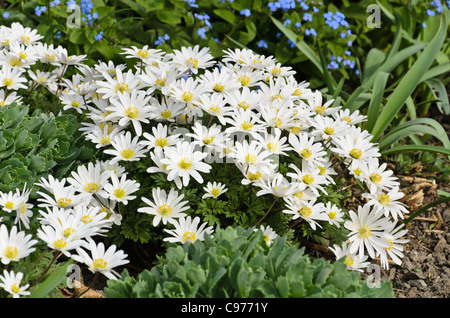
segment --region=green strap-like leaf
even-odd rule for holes
[[[416,87],[424,73],[429,69],[437,54],[441,48],[446,36],[446,23],[445,16],[442,16],[441,25],[439,31],[431,42],[426,47],[417,60],[402,79],[396,89],[388,98],[387,102],[376,123],[372,132],[374,142],[379,139],[379,138],[397,114],[404,104],[406,100],[411,94]]]
[[[312,49],[303,41],[298,41],[297,35],[292,31],[287,28],[280,22],[275,18],[272,16],[270,16],[272,20],[275,25],[288,39],[292,41],[301,52],[313,63],[323,76],[322,66],[320,60],[320,59]]]

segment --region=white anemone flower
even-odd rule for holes
[[[4,223],[0,227],[0,258],[2,263],[6,265],[13,261],[18,261],[26,257],[36,250],[33,246],[39,241],[32,239],[32,234],[27,234],[23,231],[18,231],[17,226],[12,226],[10,231]]]
[[[170,181],[174,180],[177,176],[181,178],[183,182],[183,186],[188,186],[191,177],[195,179],[198,183],[203,183],[203,178],[200,173],[209,173],[211,166],[203,161],[203,160],[208,154],[203,152],[195,150],[193,145],[186,141],[181,142],[172,147],[165,149],[165,158],[161,159],[162,163],[167,165],[167,170],[171,171],[166,178]]]
[[[376,252],[382,252],[384,248],[389,248],[389,243],[383,238],[383,234],[388,227],[390,221],[381,213],[377,213],[377,211],[367,204],[363,206],[358,206],[358,212],[349,211],[350,216],[350,220],[348,220],[344,223],[344,227],[351,231],[348,235],[348,241],[350,245],[350,252],[353,253],[358,251],[360,257],[364,256],[364,252],[366,249],[371,258],[375,258]]]
[[[177,191],[172,188],[168,194],[164,189],[156,188],[152,189],[153,201],[150,200],[144,197],[142,199],[149,207],[144,207],[138,208],[138,212],[146,213],[154,216],[153,221],[153,226],[157,226],[161,222],[165,225],[169,221],[175,218],[183,217],[187,214],[183,213],[183,212],[189,209],[188,202],[183,200],[184,196],[183,194],[179,195]]]
[[[206,226],[209,224],[206,222],[202,223],[199,227],[200,222],[200,218],[198,216],[191,220],[191,215],[185,218],[183,217],[176,220],[172,220],[168,221],[176,228],[174,229],[163,229],[172,236],[162,239],[166,241],[174,243],[178,243],[178,242],[183,244],[188,243],[192,243],[198,240],[203,241],[205,235],[211,235],[214,231],[212,226]]]
[[[17,274],[13,271],[8,272],[7,270],[3,270],[3,275],[0,275],[0,288],[2,288],[13,296],[13,298],[18,298],[21,296],[25,296],[30,295],[30,291],[27,291],[29,284],[21,286],[20,285],[24,275],[22,272],[18,272]]]
[[[85,264],[92,273],[96,273],[98,272],[113,280],[114,280],[121,276],[113,269],[115,268],[129,263],[128,256],[122,250],[118,250],[116,245],[110,245],[107,250],[105,246],[102,242],[97,244],[93,239],[89,239],[87,243],[83,245],[83,248],[80,247],[76,249],[77,254],[73,254],[72,258],[77,261]],[[89,255],[85,250],[86,248],[90,253]]]

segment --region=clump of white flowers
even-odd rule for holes
[[[170,236],[164,240],[183,243],[203,238],[204,233],[212,234],[214,228],[186,213],[189,204],[178,191],[194,182],[203,184],[205,175],[211,172],[213,162],[234,165],[242,176],[242,184],[257,187],[257,195],[271,195],[284,205],[281,212],[292,216],[292,220],[301,219],[315,229],[327,223],[350,230],[348,239],[343,246],[332,246],[337,258],[345,256],[349,269],[360,270],[368,257],[379,257],[383,266],[387,267],[389,258],[401,265],[404,230],[396,222],[408,211],[400,202],[399,182],[379,159],[380,154],[369,133],[357,125],[366,119],[358,111],[351,113],[317,90],[310,89],[308,82],[298,81],[292,68],[282,66],[273,56],[263,56],[246,49],[226,50],[221,60],[217,62],[207,48],[189,47],[169,53],[148,47],[125,49],[126,58],[138,60],[134,69],[108,61],[100,61],[94,66],[83,65],[84,56],[70,56],[65,48],[40,43],[41,37],[32,30],[15,23],[10,27],[0,26],[0,40],[2,52],[0,56],[0,105],[4,107],[14,102],[21,102],[20,90],[46,88],[60,100],[66,112],[72,109],[90,119],[83,123],[83,135],[103,151],[108,160],[79,167],[66,179],[58,180],[50,176],[37,184],[41,187],[39,203],[41,228],[37,236],[52,248],[70,256],[78,251],[77,261],[84,260],[92,271],[98,270],[113,279],[107,259],[92,259],[82,248],[90,250],[93,255],[103,255],[105,247],[98,254],[91,237],[104,234],[114,224],[120,225],[121,216],[116,206],[138,199],[148,205],[135,212],[154,214],[153,227],[162,223]],[[321,199],[328,186],[335,184],[336,163],[342,163],[352,176],[367,187],[366,204],[348,213]],[[152,198],[135,198],[141,183],[127,174],[128,164],[144,159],[150,163],[147,173],[164,172],[170,186],[169,190],[153,189]],[[8,213],[17,213],[16,223],[27,227],[30,208],[25,190],[14,193],[0,193],[0,206]],[[0,241],[2,259],[15,261],[20,252],[27,256],[33,242],[25,235],[17,236],[15,227],[10,233],[27,241],[12,247]],[[204,189],[206,197],[216,198],[227,190],[228,185],[209,182]],[[284,155],[294,159],[286,175],[279,173],[278,164]],[[125,255],[121,252],[109,257],[114,264],[124,264]],[[277,235],[270,226],[261,226],[266,232],[268,243]],[[69,78],[63,77],[70,66],[79,72]],[[33,72],[29,68],[37,62],[42,63],[41,71]],[[2,229],[2,239],[8,240],[8,233]]]

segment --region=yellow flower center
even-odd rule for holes
[[[251,130],[253,128],[253,124],[251,122],[245,121],[244,121],[241,126],[244,130]]]
[[[210,144],[214,141],[214,137],[212,136],[208,136],[202,139],[202,140],[205,144],[209,145]]]
[[[193,66],[193,67],[197,67],[199,63],[198,59],[194,58],[189,58],[188,60],[187,58],[186,64],[188,67]]]
[[[85,215],[81,217],[82,222],[85,224],[90,222],[93,221],[93,218],[88,215]]]
[[[250,108],[250,104],[248,102],[244,101],[243,101],[239,103],[238,106],[240,108],[244,108],[242,109],[246,110]]]
[[[165,110],[161,112],[161,116],[165,119],[170,119],[172,115],[170,110]]]
[[[94,182],[89,182],[85,187],[85,191],[91,193],[92,193],[98,190],[99,189],[98,184],[97,184]]]
[[[274,94],[276,95],[272,95],[270,100],[273,101],[277,99],[279,100],[283,100],[283,97],[279,94]]]
[[[67,238],[72,234],[76,231],[75,230],[74,228],[67,228],[63,231],[63,235]]]
[[[188,158],[182,158],[179,162],[179,167],[184,170],[186,170],[190,169],[192,165],[192,161]]]
[[[220,190],[218,188],[214,188],[211,190],[211,194],[216,197],[220,194]]]
[[[188,102],[192,101],[194,96],[193,93],[189,92],[184,92],[181,97],[184,102]]]
[[[306,159],[309,159],[311,157],[312,153],[313,152],[309,149],[306,148],[302,150],[300,154],[302,154],[300,155]]]
[[[385,248],[388,250],[391,250],[393,247],[393,241],[389,239],[387,239],[385,240],[389,243],[389,247]]]
[[[162,148],[163,148],[168,145],[168,140],[165,138],[157,138],[156,143],[156,145]]]
[[[93,264],[92,265],[95,270],[97,269],[101,269],[101,270],[106,268],[107,264],[107,262],[102,258],[96,258],[93,262]]]
[[[161,87],[165,86],[166,82],[166,78],[158,78],[155,82],[155,83],[157,86],[161,86]]]
[[[354,159],[359,159],[362,155],[362,151],[360,149],[356,148],[355,148],[350,151],[350,156]]]
[[[133,150],[129,148],[127,148],[122,151],[122,157],[125,159],[129,159],[133,158],[134,154]]]
[[[280,128],[282,124],[282,120],[280,118],[276,117],[272,118],[272,119],[274,122],[275,127],[279,128],[279,126]]]
[[[314,176],[313,176],[309,174],[305,174],[302,178],[302,181],[307,184],[311,184],[313,183],[315,179]]]
[[[106,136],[103,136],[100,141],[101,144],[109,144],[111,140],[110,137]]]
[[[126,116],[131,119],[133,119],[137,118],[138,114],[138,109],[135,107],[128,107],[125,111]]]
[[[67,241],[65,239],[61,238],[62,239],[55,240],[53,243],[54,248],[57,249],[64,249],[66,247],[67,243]]]
[[[73,100],[71,103],[72,106],[77,108],[78,107],[80,106],[80,102],[76,100]]]
[[[359,235],[363,238],[367,238],[371,236],[371,230],[369,226],[367,225],[359,229]]]
[[[20,39],[24,44],[28,44],[30,41],[30,37],[26,35],[22,35],[20,38]]]
[[[22,59],[26,59],[28,57],[27,53],[22,51],[22,52],[19,53],[19,57]]]
[[[256,173],[249,173],[247,177],[250,181],[254,181],[259,180],[261,179],[262,175],[258,170]]]
[[[117,83],[115,88],[116,90],[117,91],[122,93],[126,91],[127,92],[129,92],[129,88],[128,84],[127,84],[123,82],[118,82],[120,83]]]
[[[328,217],[331,219],[335,219],[336,217],[336,212],[335,211],[331,211],[328,213]]]
[[[70,203],[71,205],[72,200],[69,198],[59,198],[57,202],[60,207],[63,208],[67,207]]]
[[[20,292],[20,288],[18,287],[16,283],[15,283],[11,286],[11,291],[12,289],[13,293],[18,293]]]
[[[345,264],[350,267],[352,267],[354,263],[354,259],[350,256],[346,256],[344,263]]]
[[[314,110],[318,115],[319,113],[319,115],[324,113],[326,109],[326,107],[322,106],[316,106],[314,109]]]
[[[282,72],[283,71],[279,68],[278,67],[274,67],[271,72],[273,76],[280,76]]]
[[[189,240],[192,242],[194,242],[196,238],[196,237],[195,233],[191,232],[187,232],[183,234],[183,242],[187,242]]]
[[[148,51],[143,49],[139,49],[137,52],[137,55],[143,59],[147,58],[149,56],[149,52]]]
[[[293,94],[295,96],[300,97],[302,94],[302,90],[300,89],[296,89]]]
[[[372,173],[370,176],[370,180],[374,183],[378,184],[382,179],[382,176],[380,174],[376,173]]]
[[[217,83],[215,83],[213,89],[214,91],[219,92],[223,92],[225,89],[225,85],[223,83],[219,82]]]
[[[12,210],[14,207],[14,203],[12,201],[8,201],[5,203],[5,207],[8,209]]]
[[[3,84],[3,85],[8,86],[6,87],[12,86],[13,82],[13,79],[8,77],[6,77],[5,79],[4,77]]]
[[[359,168],[357,168],[353,170],[354,174],[358,176],[360,176],[362,172],[363,171]]]
[[[210,110],[216,113],[220,113],[221,107],[217,105],[212,105],[209,107],[209,111]]]
[[[9,259],[15,259],[17,257],[18,251],[16,247],[12,246],[6,246],[4,253],[5,257]]]
[[[311,208],[307,207],[303,207],[299,209],[299,212],[301,216],[306,218],[310,216],[312,212]]]
[[[277,144],[273,142],[269,142],[266,146],[268,149],[274,152],[278,150],[278,146]]]
[[[335,131],[332,127],[325,127],[324,132],[328,135],[333,135]]]
[[[125,192],[122,188],[118,188],[114,190],[114,193],[115,197],[120,199],[124,197],[125,196]]]
[[[391,199],[390,199],[389,195],[385,194],[386,193],[381,193],[379,197],[379,201],[382,205],[386,205],[390,203]]]
[[[164,204],[162,205],[158,208],[159,215],[160,213],[163,216],[169,216],[171,213],[172,209],[170,205]]]
[[[252,164],[256,164],[257,160],[257,156],[253,154],[247,154],[245,158],[245,161],[248,163]]]
[[[343,119],[341,120],[347,121],[345,122],[351,123],[352,121],[350,117],[345,116],[341,118]]]
[[[247,86],[250,82],[251,80],[249,76],[245,75],[240,75],[238,78],[238,79],[241,83],[242,86]]]
[[[11,57],[9,62],[10,66],[16,67],[21,65],[22,64],[22,60],[20,58],[16,57]]]

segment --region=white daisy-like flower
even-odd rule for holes
[[[202,197],[202,199],[209,198],[207,197],[217,198],[221,195],[228,191],[225,184],[223,184],[215,181],[213,182],[208,182],[206,186],[202,189],[206,192],[205,193]]]
[[[97,93],[102,94],[102,99],[107,99],[111,97],[117,98],[119,93],[130,92],[137,88],[140,82],[139,77],[133,74],[132,70],[129,70],[124,74],[121,69],[117,67],[116,72],[114,79],[107,71],[102,73],[104,77],[105,81],[98,81],[97,83],[99,87],[97,90]]]
[[[22,96],[17,95],[17,92],[11,92],[7,93],[7,96],[5,96],[6,91],[3,89],[1,89],[0,92],[0,109],[11,104],[15,102],[16,103],[19,105],[23,104],[22,103]]]
[[[118,93],[118,99],[110,99],[111,105],[105,108],[111,113],[104,119],[114,121],[118,120],[118,124],[123,127],[125,127],[131,122],[135,131],[137,136],[142,136],[142,127],[141,123],[149,123],[149,119],[151,116],[151,107],[148,103],[151,96],[147,96],[145,92],[141,91],[134,90],[130,93],[126,91],[122,93]]]
[[[67,178],[68,183],[75,187],[76,190],[82,193],[88,193],[92,195],[102,193],[104,185],[108,182],[108,179],[111,173],[107,171],[101,171],[101,167],[90,162],[86,165],[80,165],[76,171],[71,171],[71,177]]]
[[[0,70],[0,87],[5,87],[8,91],[13,90],[17,90],[21,88],[25,89],[28,87],[23,83],[27,83],[27,79],[23,76],[23,71],[22,71],[18,68],[13,67],[4,65]]]
[[[0,205],[4,211],[8,212],[8,213],[16,210],[20,208],[21,205],[25,203],[24,199],[20,194],[16,192],[10,191],[6,193],[0,191]]]
[[[302,184],[297,182],[290,182],[281,174],[277,174],[272,178],[262,181],[258,181],[253,184],[261,189],[255,195],[259,196],[267,194],[270,194],[276,197],[280,197],[282,198],[286,197],[290,197],[305,187]]]
[[[113,155],[115,157],[110,160],[112,164],[120,161],[138,161],[142,158],[146,156],[146,152],[145,145],[142,145],[139,140],[139,136],[132,137],[131,132],[127,131],[126,133],[121,133],[115,136],[111,143],[112,149],[108,149],[104,150],[105,154]]]
[[[18,231],[17,226],[12,226],[10,231],[5,224],[0,224],[0,258],[2,263],[6,265],[10,263],[11,261],[15,262],[26,257],[36,250],[33,246],[39,241],[32,239],[32,234],[27,234],[23,231]]]
[[[179,50],[174,50],[174,53],[169,54],[170,62],[171,63],[178,66],[181,70],[186,71],[190,71],[196,75],[200,69],[205,69],[212,66],[216,63],[213,56],[212,56],[208,47],[200,48],[199,44],[193,47],[183,47]]]
[[[136,195],[131,195],[135,192],[138,191],[140,187],[139,183],[133,180],[127,179],[126,174],[122,175],[120,179],[116,174],[112,174],[110,183],[105,184],[104,189],[102,196],[111,200],[115,200],[122,203],[127,206],[129,200],[134,200],[136,197]]]
[[[29,284],[21,286],[20,285],[24,276],[22,272],[18,272],[17,274],[13,271],[8,272],[7,270],[3,270],[3,275],[0,275],[0,288],[2,288],[13,296],[13,298],[18,298],[21,296],[25,296],[30,295],[30,291],[27,291]]]
[[[403,214],[408,214],[409,212],[406,205],[398,200],[404,197],[404,193],[400,191],[398,187],[393,188],[385,191],[379,190],[373,194],[367,192],[361,195],[368,200],[367,205],[373,205],[376,210],[385,215],[385,217],[392,216],[396,220],[399,218],[403,219],[404,218]]]
[[[325,158],[327,154],[323,147],[321,143],[315,141],[313,137],[311,137],[306,133],[300,133],[296,135],[292,134],[289,135],[289,142],[295,152],[300,155],[301,158],[307,162],[312,166],[322,164],[326,160]]]
[[[348,241],[350,245],[350,253],[358,252],[358,253],[361,258],[364,254],[365,249],[373,259],[375,256],[376,252],[382,252],[384,248],[389,248],[389,243],[381,237],[389,225],[389,219],[385,217],[382,213],[378,213],[367,204],[363,206],[358,206],[358,212],[348,211],[351,219],[344,222],[344,227],[351,231],[348,235]]]
[[[339,246],[335,244],[330,249],[335,255],[336,259],[340,259],[345,257],[344,262],[348,269],[357,271],[362,272],[364,268],[366,268],[370,263],[366,261],[368,258],[367,254],[362,256],[350,252],[348,243],[344,242]]]
[[[286,203],[286,208],[282,212],[292,216],[292,221],[300,218],[306,221],[310,225],[313,230],[315,230],[317,226],[321,227],[317,221],[326,221],[328,218],[324,212],[325,208],[323,203],[316,203],[316,199],[311,200],[306,202],[294,199],[288,197],[285,201]]]
[[[163,239],[163,241],[169,241],[167,242],[177,243],[179,242],[183,244],[188,243],[192,243],[198,240],[203,241],[205,235],[211,235],[214,231],[212,226],[206,226],[209,224],[205,222],[199,226],[201,220],[198,216],[191,220],[191,215],[187,217],[182,217],[178,219],[170,220],[169,221],[176,229],[163,229],[172,236]]]
[[[106,249],[105,245],[101,242],[97,244],[93,239],[89,239],[87,243],[80,247],[76,249],[77,254],[73,254],[71,257],[77,261],[85,264],[92,273],[96,273],[98,272],[104,275],[109,279],[114,280],[121,276],[114,270],[114,268],[122,266],[129,263],[128,256],[122,250],[118,250],[116,245],[111,245]],[[89,254],[84,250],[86,249],[91,253]]]
[[[179,195],[177,191],[172,188],[167,194],[165,190],[158,188],[153,188],[152,191],[153,201],[150,200],[142,196],[142,201],[146,203],[149,207],[140,207],[137,211],[142,213],[146,213],[154,216],[153,221],[153,226],[157,226],[161,222],[165,225],[169,221],[175,218],[183,217],[187,214],[183,213],[183,212],[189,209],[188,202],[183,200],[184,196],[183,194]]]
[[[37,237],[46,243],[48,247],[52,249],[60,252],[64,254],[65,256],[70,257],[73,250],[85,243],[85,241],[72,236],[67,237],[63,235],[62,231],[50,225],[42,225],[40,229],[37,230]]]
[[[288,165],[295,172],[288,172],[287,176],[292,178],[292,179],[304,184],[307,188],[311,189],[316,196],[319,196],[321,191],[322,193],[327,194],[325,187],[329,183],[325,177],[320,174],[320,169],[309,166],[304,160],[300,168],[293,164]]]
[[[370,193],[373,194],[379,190],[388,190],[399,186],[400,184],[397,177],[393,176],[393,171],[387,168],[387,163],[378,164],[378,160],[372,160],[366,163],[368,164],[362,166],[362,175],[368,188]]]
[[[258,228],[253,231],[258,231],[258,230],[262,231],[264,238],[264,240],[269,247],[272,244],[273,240],[277,238],[278,236],[278,235],[269,225],[263,226],[265,225],[260,225],[259,230]]]
[[[267,150],[273,155],[287,155],[287,152],[292,150],[292,149],[287,141],[288,137],[282,135],[282,130],[278,128],[273,128],[268,131],[266,131],[261,134],[255,135],[256,140]]]
[[[344,222],[344,218],[343,220],[344,215],[343,211],[334,204],[330,203],[332,202],[327,202],[325,205],[325,211],[324,211],[328,218],[327,220],[329,223],[334,225],[339,228],[342,222],[343,224]]]
[[[205,91],[212,93],[224,94],[238,90],[241,86],[236,74],[227,68],[219,68],[217,67],[212,70],[206,70],[204,74],[201,75],[201,80],[203,83]]]
[[[190,142],[184,141],[172,147],[165,149],[165,158],[161,159],[161,163],[166,164],[169,171],[167,178],[170,181],[174,180],[176,177],[180,177],[183,182],[183,186],[187,186],[192,176],[198,183],[203,183],[203,179],[200,173],[209,173],[211,166],[208,164],[202,161],[207,155],[207,153],[194,150],[194,147]]]
[[[145,132],[143,133],[143,137],[147,139],[142,141],[141,140],[141,144],[147,146],[149,151],[155,148],[159,147],[161,148],[173,146],[182,139],[180,139],[181,134],[171,134],[169,130],[169,126],[158,122],[158,126],[152,127],[152,134]]]
[[[325,116],[332,115],[339,111],[342,107],[332,107],[333,102],[334,104],[334,99],[328,100],[327,102],[323,103],[323,96],[321,92],[317,90],[313,93],[313,94],[307,101],[308,104],[311,109],[318,115]]]
[[[390,222],[387,226],[384,232],[382,237],[388,242],[389,246],[379,251],[380,260],[381,264],[385,269],[389,269],[389,259],[392,259],[397,265],[401,265],[403,256],[404,258],[403,249],[403,244],[404,244],[410,241],[407,239],[403,238],[409,230],[403,229],[404,225],[403,223],[396,227],[396,223]]]

